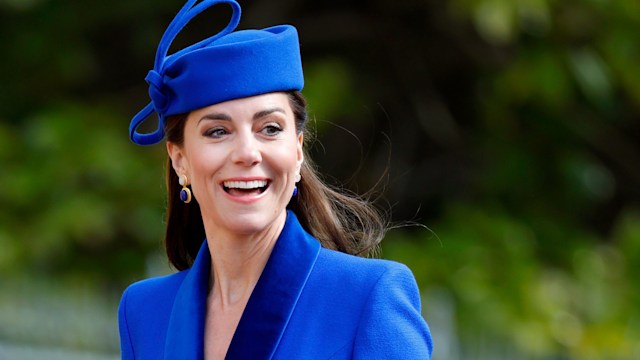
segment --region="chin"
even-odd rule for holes
[[[286,217],[284,210],[281,214],[275,214],[270,211],[268,212],[257,212],[233,215],[233,219],[227,219],[226,226],[230,232],[240,235],[247,235],[256,234],[264,231],[279,223],[280,216]]]

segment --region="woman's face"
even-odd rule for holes
[[[181,147],[169,142],[167,146],[174,168],[178,175],[184,174],[188,176],[193,194],[200,206],[205,226],[215,226],[216,231],[225,230],[235,234],[250,235],[280,225],[285,219],[285,208],[292,196],[294,185],[303,160],[302,135],[296,133],[295,120],[287,95],[283,93],[272,93],[229,101],[192,111],[187,118],[184,130],[184,143]]]

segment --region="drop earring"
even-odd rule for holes
[[[180,175],[179,178],[179,183],[182,187],[181,191],[180,192],[180,200],[184,202],[186,204],[190,202],[192,198],[192,195],[190,189],[188,188],[189,182],[188,184],[188,179],[186,175]]]
[[[292,198],[293,197],[296,197],[298,190],[297,185],[294,185],[293,194]],[[301,175],[298,173],[297,175],[296,173],[296,178],[295,183],[297,184],[301,179]]]

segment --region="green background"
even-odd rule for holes
[[[308,147],[328,182],[362,194],[372,188],[381,208],[390,211],[395,222],[423,224],[393,229],[384,241],[382,256],[406,263],[414,271],[423,295],[423,311],[432,329],[436,347],[434,359],[640,359],[640,173],[640,3],[636,0],[465,0],[328,1],[244,0],[241,28],[259,28],[289,22],[299,29],[312,124]],[[144,77],[153,64],[154,50],[167,24],[182,5],[182,1],[105,0],[0,0],[0,303],[0,358],[114,359],[118,357],[117,302],[126,285],[141,278],[172,272],[162,252],[165,150],[162,145],[139,148],[128,141],[127,132],[130,117],[149,101]],[[189,24],[172,50],[214,33],[224,26],[231,11],[220,5]]]

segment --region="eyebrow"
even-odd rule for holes
[[[212,114],[207,114],[200,118],[198,122],[199,124],[203,120],[219,120],[230,121],[232,120],[230,116],[224,113],[210,113]],[[264,110],[258,112],[253,115],[253,119],[254,121],[261,118],[265,117],[273,113],[279,112],[285,115],[287,114],[284,109],[277,107]]]
[[[220,120],[231,121],[231,117],[229,115],[222,113],[210,113],[212,114],[207,114],[198,120],[198,124],[203,120]]]
[[[274,108],[267,109],[262,111],[260,111],[254,114],[253,119],[254,120],[256,120],[267,116],[273,113],[278,112],[282,113],[282,114],[286,115],[286,113],[284,109],[278,107],[274,107]]]

